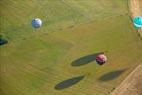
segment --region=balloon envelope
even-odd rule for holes
[[[42,26],[42,22],[41,19],[37,18],[36,18],[32,20],[32,25],[34,28],[38,28]]]
[[[142,28],[142,16],[136,16],[138,17],[134,17],[133,22],[135,27],[138,28]]]
[[[107,58],[104,54],[100,54],[96,56],[96,61],[99,65],[103,65],[107,60]]]

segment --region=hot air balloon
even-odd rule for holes
[[[96,60],[97,64],[102,65],[107,61],[107,57],[103,54],[100,54],[96,56]]]
[[[135,27],[139,29],[140,28],[142,28],[142,16],[137,16],[133,18],[133,22]]]
[[[38,18],[36,18],[32,20],[32,26],[35,28],[40,28],[42,25],[42,20]]]

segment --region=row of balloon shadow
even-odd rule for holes
[[[57,90],[61,90],[72,86],[76,84],[85,78],[85,75],[81,75],[83,76],[79,76],[68,79],[61,82],[56,85],[55,88]],[[71,63],[72,66],[82,66],[87,64],[91,62],[96,60],[96,56],[100,54],[102,54],[105,52],[100,52],[98,53],[97,53],[85,56],[80,58],[76,60]],[[121,75],[126,69],[121,69],[123,70],[118,70],[110,72],[104,75],[99,78],[100,81],[109,81],[114,79]],[[3,45],[8,43],[8,41],[4,39],[0,39],[0,45]]]
[[[63,81],[59,83],[56,85],[55,84],[55,89],[58,90],[62,90],[66,88],[70,87],[78,83],[85,78],[85,75],[80,75],[82,76],[77,76]],[[96,57],[98,54],[102,54],[104,52],[99,52],[101,53],[97,53],[85,56],[80,58],[76,60],[71,63],[72,66],[82,66],[87,64],[93,61],[95,61]],[[99,81],[110,81],[120,76],[126,69],[122,69],[118,70],[112,71],[103,75],[99,78]]]

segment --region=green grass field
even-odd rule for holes
[[[110,92],[122,82],[125,78],[142,60],[141,55],[142,57],[142,41],[134,28],[130,18],[127,3],[129,2],[126,0],[0,0],[0,10],[1,14],[0,21],[0,27],[1,31],[0,33],[4,38],[8,40],[8,44],[0,46],[0,94],[3,95],[109,95]],[[92,61],[79,66],[76,62],[78,60],[90,60],[91,55],[100,52],[105,52],[108,58],[108,60],[106,64],[102,66],[97,65],[95,61]],[[31,20],[36,17],[40,17],[43,21],[43,26],[36,30],[32,28],[31,24]],[[77,65],[75,66],[71,65],[74,63]]]

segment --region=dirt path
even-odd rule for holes
[[[142,95],[142,80],[141,82],[142,76],[142,63],[127,77],[118,87],[117,87],[111,95]]]
[[[142,0],[130,0],[130,9],[132,18],[136,16],[142,16]]]
[[[142,0],[130,0],[130,4],[129,4],[131,15],[132,18],[136,16],[142,16]],[[142,29],[139,29],[138,31],[142,37]]]

